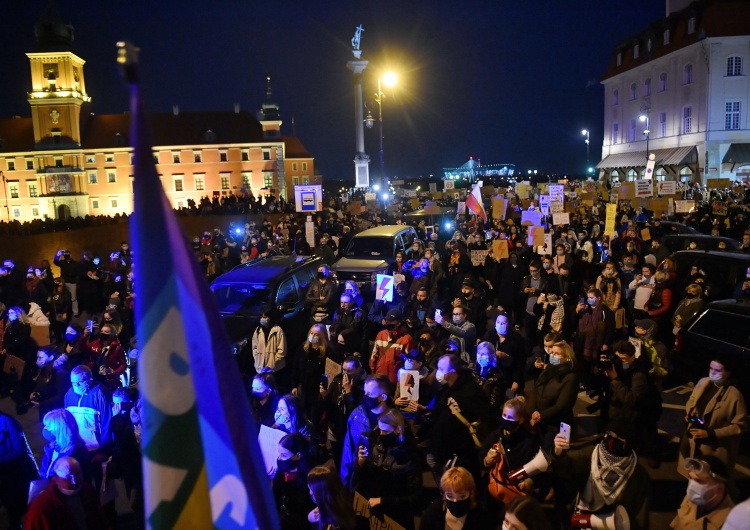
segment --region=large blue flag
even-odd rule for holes
[[[213,299],[164,192],[154,164],[149,127],[139,95],[136,49],[120,42],[118,59],[131,90],[131,139],[134,152],[134,213],[131,219],[131,235],[133,239],[137,335],[142,354],[139,365],[139,378],[144,410],[142,447],[143,453],[146,523],[150,529],[277,529],[278,521],[271,492],[257,441],[257,435],[239,373]]]

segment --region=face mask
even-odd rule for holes
[[[446,374],[443,372],[437,369],[435,377],[437,382],[442,385],[446,383]]]
[[[48,429],[44,428],[42,432],[43,437],[48,441],[50,442],[54,442],[56,438],[55,437]]]
[[[629,370],[631,366],[631,363],[623,361],[622,364],[622,368],[625,370]]]
[[[461,315],[453,315],[452,319],[454,324],[459,325],[463,323],[463,316]]]
[[[518,421],[514,420],[508,420],[503,418],[501,421],[501,425],[504,431],[511,432],[512,432],[518,427],[519,423]]]
[[[488,366],[489,364],[489,359],[486,357],[484,356],[477,359],[477,363],[480,367],[484,368]]]
[[[470,498],[459,501],[450,501],[446,499],[445,502],[447,508],[454,517],[460,518],[467,514],[470,508]]]
[[[703,506],[710,502],[714,496],[709,493],[719,485],[717,484],[708,486],[700,484],[693,479],[689,479],[687,490],[687,496],[690,501],[697,506]]]
[[[423,350],[425,350],[429,349],[431,344],[429,340],[420,340],[419,343],[420,348]]]
[[[588,305],[594,307],[592,306],[596,305],[596,298],[587,298],[587,301]]]
[[[294,460],[294,458],[283,460],[279,458],[277,461],[277,470],[286,473],[288,473],[292,471],[297,468],[297,461]]]
[[[260,325],[264,327],[268,327],[269,323],[269,319],[265,318],[261,318],[263,319],[260,319]]]
[[[390,331],[395,331],[398,329],[399,325],[399,323],[397,322],[387,322],[386,324],[386,328]]]
[[[386,446],[392,446],[397,444],[399,440],[398,441],[398,436],[394,431],[390,433],[380,435],[380,441]]]
[[[612,437],[605,435],[603,442],[604,447],[607,452],[616,457],[624,457],[630,455],[631,452],[627,445],[625,441]]]
[[[70,496],[75,495],[79,493],[82,487],[82,485],[72,490],[58,487],[58,490],[62,493],[67,496]]]
[[[565,251],[563,250],[558,250],[557,249],[556,254],[560,256],[564,255]]]
[[[320,279],[326,279],[326,277],[325,273],[321,272],[318,272],[317,274],[317,278]]]
[[[509,259],[509,260],[511,264],[517,264],[517,258],[513,257]]]
[[[531,274],[532,278],[539,278],[540,274],[540,272],[538,271],[533,271],[535,272],[531,272]]]
[[[379,399],[376,397],[371,397],[366,395],[362,397],[362,404],[366,410],[371,411],[374,409],[379,407],[380,403]]]
[[[606,277],[612,277],[614,274],[614,272],[609,270],[605,270],[604,272]]]
[[[258,392],[256,391],[252,391],[252,395],[256,398],[260,400],[265,399],[267,396],[267,391]]]
[[[722,384],[724,381],[724,377],[718,374],[709,374],[709,378],[711,382],[718,385]]]
[[[412,360],[410,359],[408,359],[404,361],[404,368],[407,370],[414,370],[414,364]]]
[[[698,296],[694,293],[686,293],[686,298],[691,299],[693,299],[697,297]]]
[[[549,270],[551,268],[551,264],[546,262],[542,265],[545,270]]]
[[[507,326],[503,325],[497,325],[496,324],[495,329],[498,335],[505,335],[507,332]]]
[[[624,266],[628,266],[632,265],[632,261],[628,260],[624,260],[623,262]]]
[[[274,419],[277,425],[284,425],[288,423],[289,423],[289,416],[281,413],[282,412],[277,411],[274,415]]]
[[[551,355],[549,357],[549,364],[555,366],[560,364],[561,363],[561,359],[559,356]]]
[[[312,344],[318,344],[320,339],[316,336],[310,335],[308,338],[308,342]]]
[[[472,292],[470,291],[466,291],[462,290],[462,294],[465,298],[470,299],[472,296]]]
[[[109,344],[112,340],[112,336],[109,334],[100,334],[100,339],[103,344]]]

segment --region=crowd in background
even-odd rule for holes
[[[714,285],[724,280],[698,268],[680,277],[661,241],[672,229],[662,217],[620,202],[615,235],[604,235],[604,200],[570,218],[570,225],[551,227],[553,246],[544,255],[528,244],[528,234],[515,213],[486,223],[472,215],[459,215],[432,226],[428,217],[414,222],[415,238],[397,252],[388,272],[397,279],[392,301],[375,300],[370,286],[338,281],[330,267],[358,232],[371,226],[405,224],[406,204],[354,212],[334,198],[328,212],[314,214],[314,240],[307,241],[304,215],[285,213],[195,235],[190,244],[208,282],[240,264],[270,255],[320,256],[317,276],[306,289],[308,332],[297,342],[274,306],[265,307],[247,348],[237,354],[256,424],[283,431],[277,464],[269,477],[283,529],[350,529],[370,527],[353,508],[353,496],[361,497],[372,515],[410,529],[502,528],[507,529],[583,528],[581,519],[627,513],[631,529],[647,528],[652,485],[646,468],[662,465],[664,443],[658,435],[662,388],[671,383],[675,333],[703,307]],[[132,251],[124,241],[108,256],[72,256],[65,249],[30,266],[6,259],[0,269],[1,393],[12,396],[19,416],[37,408],[47,443],[42,461],[35,460],[14,417],[0,415],[0,496],[13,529],[25,518],[25,528],[110,528],[119,524],[109,493],[113,479],[124,482],[134,512],[142,511],[140,412],[137,383]],[[731,361],[717,351],[688,401],[677,469],[689,480],[672,528],[720,528],[739,498],[735,485],[740,438],[747,428],[745,400],[732,379],[739,374]],[[682,221],[704,233],[735,238],[741,252],[750,252],[750,233],[744,203],[728,191],[683,190],[685,194],[708,193]],[[597,434],[583,435],[574,410],[581,391],[596,401]],[[711,200],[734,202],[724,217],[711,214]],[[35,480],[41,492],[27,509],[28,482]],[[507,256],[494,254],[493,240],[507,241]],[[325,377],[328,360],[342,366],[335,378]],[[251,212],[238,203],[218,205],[234,213]],[[736,289],[738,298],[750,298],[744,280]],[[471,261],[475,250],[489,251],[483,262]],[[425,486],[425,473],[433,475],[438,492]],[[47,325],[48,337],[33,336],[34,328]],[[49,258],[61,271],[54,275]],[[650,239],[641,238],[647,225]]]

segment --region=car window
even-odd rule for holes
[[[314,278],[317,272],[317,268],[306,267],[294,273],[296,277],[301,290],[306,292],[309,285]]]
[[[693,325],[690,330],[692,333],[735,345],[743,348],[747,347],[750,340],[750,317],[722,311],[708,309]]]
[[[283,306],[291,306],[296,304],[299,300],[299,298],[293,277],[290,277],[282,282],[278,290],[276,298],[276,304]]]
[[[268,304],[271,289],[269,285],[263,284],[255,284],[243,283],[241,284],[212,284],[211,289],[220,311],[222,312],[233,313],[241,312],[255,314],[260,312],[264,305]]]
[[[389,237],[354,237],[351,241],[346,250],[346,257],[363,257],[367,258],[376,257],[394,257],[393,238]]]

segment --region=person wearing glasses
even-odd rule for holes
[[[66,393],[64,397],[64,407],[73,414],[79,427],[80,433],[89,450],[97,449],[102,439],[106,438],[112,413],[110,402],[107,396],[93,379],[91,369],[83,364],[73,368],[70,375],[72,387]]]
[[[705,456],[701,459],[690,458],[685,460],[684,468],[688,475],[689,480],[686,495],[681,504],[674,519],[670,522],[670,527],[676,530],[705,529],[717,529],[721,528],[733,507],[734,503],[728,493],[729,472],[726,466],[717,456]]]

